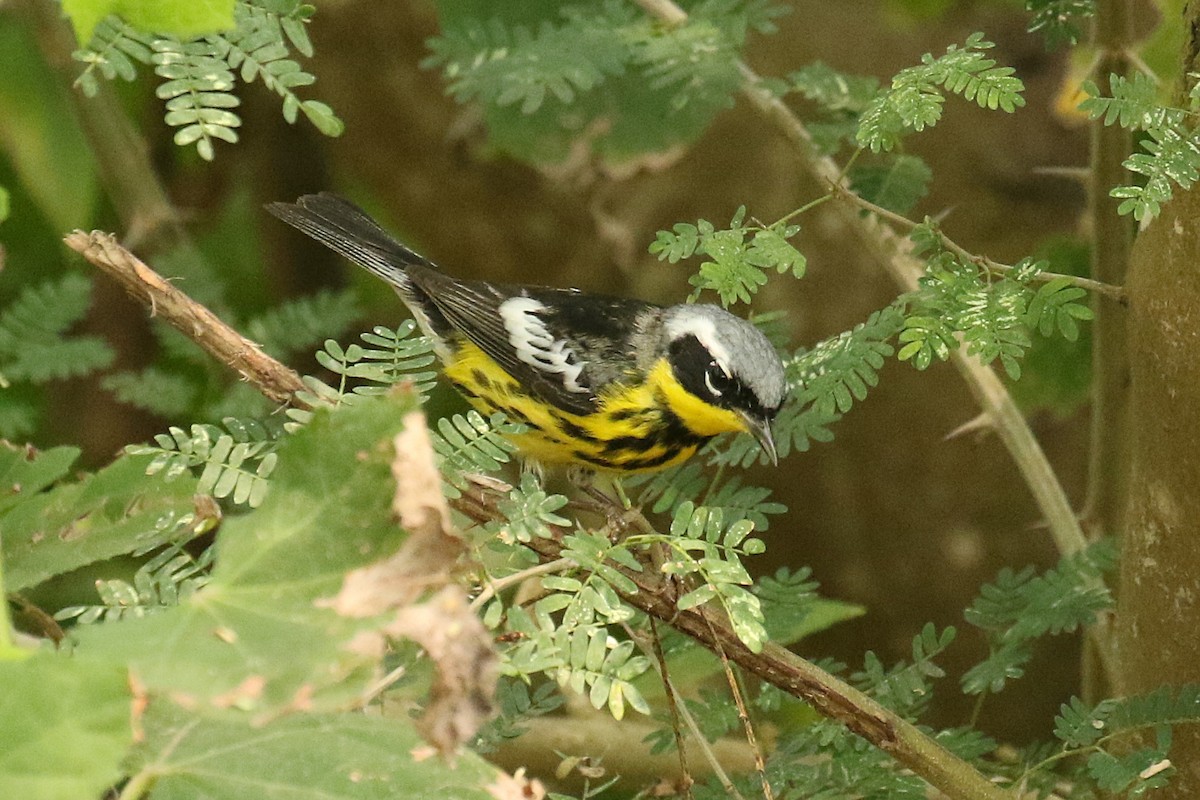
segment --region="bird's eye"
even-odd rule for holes
[[[731,386],[732,380],[716,362],[710,362],[704,373],[704,383],[709,392],[714,396],[719,397]]]

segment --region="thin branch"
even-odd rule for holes
[[[751,651],[736,635],[726,620],[713,618],[702,608],[678,610],[670,589],[661,576],[646,571],[635,572],[613,564],[637,587],[634,592],[618,592],[626,603],[674,627],[715,653],[724,653],[728,659],[768,683],[808,703],[822,715],[843,723],[847,728],[885,752],[950,797],[977,800],[1012,800],[1012,796],[910,723],[864,693],[778,645],[768,641],[760,652]],[[482,523],[498,513],[498,497],[474,488],[451,504],[463,514]],[[525,544],[547,561],[561,557],[562,543],[554,539],[536,538]]]
[[[1091,532],[1097,536],[1112,535],[1118,530],[1124,504],[1124,489],[1129,458],[1125,438],[1130,364],[1126,344],[1125,311],[1094,302],[1092,361],[1092,412],[1085,519],[1095,527]],[[1133,148],[1133,133],[1118,125],[1106,125],[1101,117],[1091,122],[1091,160],[1088,215],[1093,236],[1091,273],[1102,281],[1125,282],[1134,233],[1132,220],[1117,213],[1120,200],[1109,195],[1110,189],[1131,181],[1125,163]],[[1110,94],[1109,77],[1113,74],[1125,76],[1132,70],[1128,46],[1132,38],[1132,12],[1128,0],[1103,0],[1097,3],[1094,30],[1098,56],[1091,76],[1105,94]]]
[[[672,27],[684,24],[688,21],[688,14],[671,0],[636,0],[638,5],[651,16],[661,20],[668,26]]]
[[[192,300],[122,246],[111,234],[95,231],[89,233],[75,231],[64,238],[66,244],[118,282],[130,296],[147,306],[153,315],[160,317],[226,365],[234,369],[270,400],[303,408],[308,407],[294,395],[305,388],[300,376],[265,353],[255,344],[246,339],[202,305]]]
[[[627,603],[663,621],[769,683],[805,701],[823,715],[839,721],[951,797],[978,800],[1011,800],[1011,796],[914,726],[863,693],[774,643],[767,643],[761,652],[753,652],[740,641],[725,620],[710,619],[699,609],[677,610],[673,588],[657,574],[630,572],[616,565],[638,589],[621,595]],[[265,354],[205,308],[168,283],[117,243],[113,235],[75,232],[66,237],[67,244],[121,282],[128,292],[225,364],[240,373],[263,394],[281,402],[298,402],[288,394],[304,388],[299,374]],[[451,504],[478,523],[497,518],[499,497],[476,486]],[[562,545],[556,540],[536,538],[526,544],[548,563],[562,559]]]
[[[693,800],[692,786],[694,782],[688,764],[681,723],[686,724],[726,792],[739,800],[744,800],[716,758],[703,735],[698,736],[699,730],[683,699],[679,694],[670,675],[656,620],[649,618],[649,635],[642,635],[626,622],[621,623],[626,632],[644,654],[653,657],[653,664],[663,686],[671,721],[671,727],[679,760],[681,775],[680,787],[686,800]],[[688,721],[682,722],[685,714]]]
[[[1067,496],[1026,421],[1003,384],[991,369],[957,348],[951,354],[951,359],[985,413],[993,420],[999,437],[1010,452],[1046,521],[1057,548],[1064,555],[1086,548],[1087,540]],[[763,86],[758,73],[740,61],[739,69],[743,79],[742,94],[793,146],[806,169],[819,184],[844,187],[847,183],[837,164],[817,149],[806,126],[779,97]],[[924,272],[923,264],[911,255],[911,244],[875,215],[863,216],[846,204],[832,204],[831,215],[849,235],[859,239],[904,291],[918,289],[918,279]],[[682,24],[688,18],[685,12],[670,0],[637,0],[644,10],[671,25]]]
[[[1033,282],[1044,283],[1062,279],[1068,284],[1111,299],[1124,306],[1128,304],[1128,298],[1124,287],[1078,276],[1044,271],[1032,277]],[[955,242],[937,225],[932,228],[944,247],[958,256],[961,261],[971,263],[996,275],[1004,275],[1017,271],[1015,266],[997,262],[985,256],[972,253]],[[837,196],[866,210],[906,230],[916,229],[920,223],[877,205],[856,194],[843,185],[833,185],[832,190]]]
[[[518,738],[500,740],[488,759],[510,771],[522,766],[531,774],[553,774],[561,766],[562,756],[555,753],[598,755],[610,774],[619,774],[627,786],[651,786],[665,780],[678,787],[680,778],[678,757],[673,753],[648,754],[645,748],[632,746],[657,732],[662,725],[640,715],[628,715],[619,722],[604,710],[596,711],[587,702],[569,708],[565,714],[538,716],[522,720],[521,727],[525,732]],[[711,743],[705,742],[712,755],[711,763],[707,758],[694,758],[691,767],[694,778],[703,782],[713,778],[724,786],[730,775],[749,773],[753,768],[753,760],[744,741],[730,737],[722,737]],[[728,800],[745,800],[729,792]],[[720,767],[724,780],[713,769],[714,764]],[[566,791],[568,786],[560,785],[560,790]],[[695,736],[702,736],[697,726]]]
[[[1131,369],[1127,341],[1127,310],[1093,300],[1091,413],[1086,492],[1082,516],[1094,538],[1118,533],[1125,509],[1130,459],[1128,411]],[[1133,222],[1116,211],[1120,201],[1108,194],[1113,187],[1130,181],[1124,164],[1133,148],[1133,133],[1119,126],[1105,126],[1101,118],[1091,122],[1090,151],[1089,219],[1093,237],[1091,272],[1098,280],[1125,284],[1133,239]],[[1107,94],[1110,74],[1128,75],[1131,65],[1129,45],[1132,40],[1132,9],[1128,0],[1101,0],[1096,5],[1093,39],[1098,51],[1091,75]],[[1116,646],[1111,635],[1087,643],[1083,655],[1083,696],[1093,702],[1101,697],[1124,693],[1124,682],[1120,670],[1114,668]],[[1104,617],[1105,632],[1112,632],[1111,619]]]
[[[478,611],[494,596],[510,586],[538,576],[560,572],[575,566],[574,561],[564,558],[551,562],[543,563],[491,581],[485,585],[478,596],[471,603],[471,608]]]
[[[767,776],[765,763],[744,698],[739,682],[730,664],[730,660],[724,650],[718,646],[717,654],[721,663],[748,743],[754,755],[756,770],[758,774],[764,800],[774,800],[774,795]],[[718,638],[710,616],[703,615],[713,635],[714,641]]]

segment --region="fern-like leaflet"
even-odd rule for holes
[[[68,330],[83,318],[90,304],[91,282],[79,274],[68,273],[60,278],[25,287],[0,313],[0,390],[0,437],[16,437],[29,434],[35,429],[40,415],[37,386],[51,381],[86,375],[110,365],[115,355],[111,349],[100,337],[85,335],[68,335]]]
[[[873,696],[886,706],[909,719],[916,719],[927,705],[932,695],[931,681],[945,676],[945,671],[934,662],[934,658],[948,648],[956,636],[954,627],[946,628],[939,634],[932,623],[928,623],[912,640],[912,662],[896,664],[890,668],[885,667],[878,657],[869,650],[865,657],[863,669],[851,676],[852,683]]]
[[[332,333],[342,331],[359,317],[361,312],[352,292],[322,290],[312,295],[286,300],[275,307],[247,321],[244,327],[247,336],[269,353],[282,358],[296,353],[307,352]]]
[[[531,541],[535,537],[547,538],[553,535],[550,526],[569,528],[572,522],[556,513],[567,504],[567,498],[563,495],[547,493],[538,483],[531,473],[524,473],[519,486],[512,488],[507,498],[498,505],[501,518],[489,523],[488,528],[500,540],[507,543]]]
[[[379,325],[370,332],[360,334],[361,344],[351,344],[344,348],[333,340],[327,340],[323,350],[317,352],[316,359],[324,367],[338,376],[337,386],[332,386],[312,376],[305,376],[306,391],[300,393],[300,398],[311,406],[350,404],[362,398],[382,394],[399,382],[409,382],[418,394],[425,396],[434,384],[436,373],[427,369],[436,359],[432,352],[432,344],[425,336],[412,336],[417,326],[409,319],[393,330]],[[292,407],[286,413],[297,425],[306,423],[312,418],[312,412]]]
[[[257,507],[265,497],[269,478],[277,463],[277,442],[282,430],[255,420],[224,419],[225,431],[213,425],[193,424],[189,431],[173,426],[167,434],[156,434],[154,445],[146,444],[132,445],[126,448],[128,453],[154,456],[146,470],[149,475],[161,473],[169,481],[196,467],[202,467],[198,491],[220,499],[229,497],[234,503]]]
[[[328,136],[339,136],[345,127],[327,104],[314,100],[300,100],[293,89],[314,84],[315,77],[302,69],[298,62],[289,57],[288,40],[304,55],[312,55],[312,47],[304,26],[311,11],[293,3],[274,2],[264,7],[248,3],[235,5],[235,29],[222,35],[208,38],[217,53],[231,69],[238,70],[242,81],[248,83],[257,79],[283,100],[282,112],[286,122],[295,123],[299,111],[303,113],[318,130]],[[269,6],[281,7],[290,6],[283,15]]]
[[[1041,32],[1045,38],[1047,47],[1051,48],[1059,44],[1076,44],[1082,36],[1082,25],[1085,19],[1095,14],[1095,0],[1026,0],[1025,9],[1033,14],[1027,29],[1031,32]]]
[[[73,59],[86,65],[74,83],[87,97],[94,97],[98,91],[97,73],[106,80],[122,79],[131,82],[136,79],[137,69],[134,63],[149,64],[152,58],[151,44],[153,37],[138,31],[122,21],[119,17],[110,16],[101,20],[95,27],[92,39],[87,48],[73,52]]]
[[[1200,685],[1190,684],[1179,687],[1163,686],[1147,694],[1117,699],[1107,699],[1091,707],[1076,697],[1062,705],[1055,721],[1054,734],[1062,743],[1062,750],[1055,758],[1074,754],[1087,755],[1086,767],[1088,775],[1103,791],[1137,797],[1152,789],[1164,786],[1175,770],[1169,758],[1172,725],[1200,723]],[[1128,734],[1137,731],[1153,731],[1154,745],[1131,748]]]
[[[572,574],[555,574],[540,578],[544,595],[534,603],[507,607],[499,596],[490,603],[484,617],[493,628],[503,623],[506,630],[520,635],[513,646],[502,650],[502,668],[523,675],[539,672],[552,676],[559,685],[586,696],[596,709],[607,707],[614,718],[621,719],[627,705],[642,713],[649,713],[649,705],[632,681],[648,669],[649,660],[636,653],[633,641],[616,639],[608,630],[611,625],[626,623],[633,617],[633,611],[621,602],[616,590],[629,592],[636,588],[628,578],[613,566],[614,562],[635,571],[641,568],[624,545],[612,543],[602,532],[578,531],[564,535],[562,556],[575,564]],[[525,490],[533,489],[531,479],[525,480]]]
[[[456,497],[471,483],[468,476],[472,473],[488,474],[497,471],[512,459],[516,449],[506,437],[523,432],[523,426],[508,421],[499,411],[486,421],[477,411],[471,410],[465,414],[437,419],[436,430],[431,430],[434,450],[439,457],[442,474],[446,480],[445,491],[450,497]]]
[[[858,143],[874,152],[894,149],[906,129],[920,131],[937,123],[940,119],[945,98],[941,90],[960,95],[984,108],[1003,110],[1010,113],[1025,103],[1022,93],[1024,87],[1012,68],[996,66],[996,62],[982,54],[995,45],[984,39],[982,33],[972,33],[962,46],[951,45],[940,58],[926,53],[922,58],[922,64],[902,70],[894,77],[890,88],[878,96],[861,115],[857,139]]]
[[[1156,82],[1150,75],[1136,73],[1130,79],[1114,74],[1109,77],[1111,96],[1105,97],[1094,82],[1086,81],[1082,89],[1087,96],[1078,107],[1093,119],[1103,118],[1104,125],[1117,124],[1124,128],[1146,132],[1141,141],[1142,152],[1132,154],[1123,164],[1127,169],[1145,177],[1145,183],[1112,188],[1109,195],[1123,199],[1117,213],[1131,214],[1138,220],[1153,218],[1161,211],[1161,206],[1173,196],[1175,186],[1190,188],[1200,177],[1200,135],[1190,121],[1200,109],[1200,95],[1195,88],[1188,96],[1186,109],[1160,104]]]
[[[743,205],[736,212],[727,229],[719,230],[707,220],[699,220],[697,224],[677,223],[671,231],[659,231],[648,249],[660,259],[674,263],[698,255],[707,257],[689,281],[695,288],[691,296],[694,301],[705,289],[716,292],[722,304],[727,306],[738,301],[750,302],[751,296],[767,282],[766,269],[802,277],[807,265],[805,256],[788,241],[800,231],[799,226],[780,223],[768,226],[746,223],[746,209]]]
[[[174,139],[179,146],[195,145],[199,155],[207,161],[215,157],[215,141],[236,142],[242,119],[234,110],[241,104],[234,92],[238,75],[243,82],[258,80],[283,99],[283,116],[291,124],[301,112],[325,135],[339,136],[344,126],[326,103],[300,99],[293,90],[314,83],[314,77],[289,56],[292,46],[303,55],[312,56],[312,47],[305,27],[314,9],[298,0],[241,0],[234,5],[234,29],[190,40],[181,40],[168,35],[136,30],[115,16],[104,19],[96,27],[88,46],[73,53],[76,60],[86,65],[75,83],[86,95],[93,96],[98,89],[98,78],[135,80],[137,72],[134,62],[151,65],[162,81],[155,92],[166,104],[165,123],[177,129]]]
[[[934,225],[927,220],[910,234],[919,251],[927,254],[926,274],[920,280],[920,290],[902,297],[900,302],[908,307],[903,329],[898,336],[901,345],[897,358],[910,361],[919,369],[925,369],[935,360],[945,360],[959,345],[960,334],[968,352],[988,364],[998,359],[1012,379],[1020,378],[1020,360],[1030,345],[1029,331],[1035,329],[1046,336],[1057,332],[1072,342],[1079,336],[1078,321],[1092,319],[1093,311],[1080,301],[1087,293],[1064,277],[1043,283],[1035,290],[1032,284],[1048,264],[1025,258],[999,279],[944,248]]]
[[[750,31],[770,32],[780,9],[763,2],[710,1],[693,5],[684,23],[667,27],[621,0],[560,3],[533,25],[524,5],[493,4],[486,15],[466,13],[449,3],[440,8],[442,32],[428,43],[433,54],[423,65],[441,68],[449,90],[459,101],[481,103],[493,144],[532,162],[560,161],[572,147],[585,143],[603,155],[618,157],[662,149],[697,138],[717,112],[729,106],[742,80],[737,61]]]
[[[200,391],[190,377],[152,365],[136,373],[121,372],[105,375],[100,383],[104,388],[113,393],[118,401],[168,418],[182,416],[195,406]]]
[[[90,304],[91,282],[81,275],[70,273],[57,280],[49,281],[24,288],[15,300],[0,313],[0,382],[23,381],[38,383],[84,375],[108,365],[114,356],[111,350],[100,338],[89,336],[67,337],[62,334],[82,318]]]
[[[162,611],[177,605],[206,584],[215,554],[215,547],[207,547],[196,557],[184,548],[195,537],[210,530],[217,518],[186,514],[179,517],[169,513],[157,523],[156,529],[144,537],[145,543],[130,554],[135,557],[147,555],[155,550],[159,551],[139,567],[131,582],[120,579],[97,580],[96,587],[100,603],[64,607],[54,614],[56,620],[75,620],[82,624],[144,616]]]
[[[214,139],[236,144],[238,137],[235,129],[241,125],[241,118],[230,109],[240,106],[240,99],[230,91],[235,87],[234,74],[221,56],[220,48],[206,40],[183,42],[169,38],[157,38],[152,43],[154,72],[165,81],[156,88],[156,95],[166,101],[166,124],[178,129],[173,138],[178,146],[196,145],[198,154],[207,161],[215,158]]]
[[[669,534],[664,540],[670,552],[661,569],[666,574],[681,576],[694,575],[701,583],[680,597],[677,604],[682,611],[715,600],[721,605],[728,617],[734,633],[754,652],[760,650],[767,638],[760,601],[748,588],[753,583],[740,560],[741,556],[758,554],[766,550],[762,540],[750,536],[755,524],[743,518],[727,523],[722,509],[709,508],[686,501],[678,506],[672,518]],[[640,539],[631,536],[629,542],[636,543]]]
[[[555,677],[561,686],[568,687],[578,694],[585,695],[595,709],[606,707],[616,720],[623,719],[626,703],[642,714],[649,714],[651,709],[631,681],[649,669],[649,658],[635,654],[635,644],[630,640],[618,641],[610,636],[604,627],[585,626],[572,628],[565,626],[558,629],[555,639],[560,650],[566,657],[555,672]]]
[[[1032,645],[1037,638],[1073,630],[1093,622],[1097,614],[1111,607],[1113,602],[1110,592],[1099,580],[1103,573],[1112,569],[1116,559],[1116,549],[1113,540],[1101,540],[1084,552],[1063,558],[1055,568],[1037,576],[1031,567],[1016,573],[1006,568],[1000,572],[994,583],[983,587],[979,597],[965,613],[967,621],[985,631],[988,636],[990,653],[987,659],[968,670],[962,680],[964,693],[973,694],[1002,691],[1008,681],[1024,675],[1024,666],[1032,657]]]

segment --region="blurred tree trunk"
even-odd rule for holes
[[[1119,598],[1120,685],[1129,694],[1143,693],[1160,686],[1200,682],[1200,551],[1196,541],[1200,525],[1200,236],[1200,189],[1178,193],[1135,243],[1128,285],[1130,299],[1129,346],[1132,379],[1129,417],[1132,439]],[[1179,774],[1156,798],[1194,798],[1200,796],[1200,730],[1195,726],[1178,726],[1170,756]],[[1182,75],[1195,71],[1200,3],[1192,0],[1183,20],[1191,40],[1185,52]]]

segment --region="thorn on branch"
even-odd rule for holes
[[[943,441],[948,441],[975,432],[991,432],[994,428],[994,421],[988,412],[981,412],[981,413],[950,431],[943,437]]]

